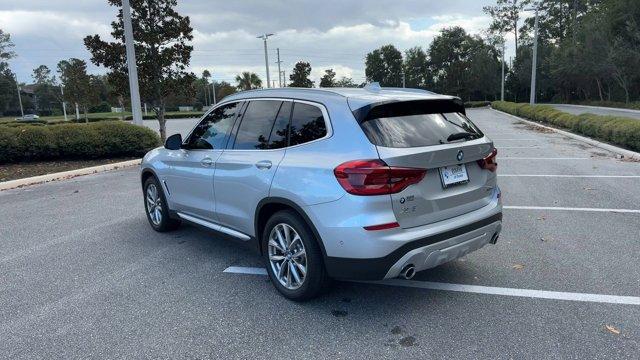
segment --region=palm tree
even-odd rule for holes
[[[244,72],[241,74],[236,76],[235,81],[236,79],[238,90],[248,90],[255,89],[261,87],[262,83],[261,79],[259,78],[257,74],[249,72]]]

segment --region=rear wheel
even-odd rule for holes
[[[328,286],[329,280],[324,267],[322,256],[317,240],[304,221],[295,213],[291,211],[279,211],[268,220],[262,235],[262,248],[268,273],[271,280],[280,293],[289,299],[297,301],[303,301],[317,296]]]
[[[147,218],[153,229],[159,232],[164,232],[174,230],[180,225],[180,220],[169,218],[169,211],[163,191],[158,181],[155,177],[151,176],[144,182],[144,201]]]

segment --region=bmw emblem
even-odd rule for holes
[[[458,161],[462,161],[464,157],[464,154],[462,150],[459,150],[456,157]]]

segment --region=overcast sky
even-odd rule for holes
[[[333,68],[339,76],[350,76],[357,82],[364,81],[364,58],[366,53],[384,44],[393,44],[402,50],[415,46],[427,47],[441,28],[459,25],[471,33],[479,34],[488,26],[490,19],[481,11],[484,5],[496,3],[492,0],[369,0],[365,1],[331,0],[302,1],[264,0],[179,0],[178,11],[190,17],[194,36],[190,70],[200,75],[203,69],[210,69],[215,79],[233,82],[235,75],[242,71],[253,71],[265,80],[263,44],[255,35],[267,32],[277,34],[268,40],[271,80],[277,80],[276,48],[280,48],[282,67],[288,74],[297,60],[308,60],[313,67],[312,78],[317,81],[326,68]],[[32,82],[31,71],[39,65],[45,64],[53,70],[59,60],[75,57],[89,61],[89,55],[82,42],[84,36],[95,33],[110,39],[110,22],[115,19],[117,9],[108,5],[107,0],[1,0],[0,5],[0,28],[11,34],[18,57],[9,62],[21,82]],[[89,63],[90,73],[103,73],[106,71]],[[511,52],[512,44],[507,43],[507,57]]]

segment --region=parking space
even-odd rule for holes
[[[87,353],[95,357],[232,358],[304,357],[361,358],[399,357],[544,358],[636,358],[640,350],[640,232],[640,186],[640,163],[617,160],[613,154],[550,132],[540,132],[490,109],[469,110],[469,116],[495,143],[499,151],[499,180],[505,204],[503,234],[496,245],[490,245],[463,258],[419,274],[411,282],[395,281],[378,284],[336,282],[331,292],[318,299],[302,304],[290,302],[278,295],[264,275],[251,274],[262,267],[260,258],[242,244],[222,240],[189,225],[169,234],[154,233],[145,221],[137,169],[116,171],[20,189],[0,192],[0,234],[0,354],[9,358],[77,357]]]

